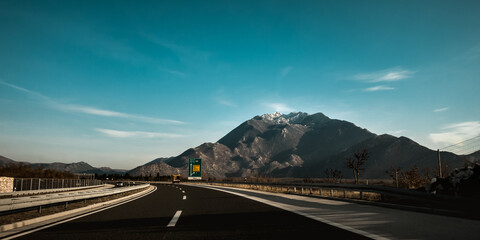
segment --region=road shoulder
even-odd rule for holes
[[[143,191],[120,198],[100,203],[89,205],[85,207],[78,208],[49,215],[8,224],[0,226],[0,238],[5,239],[9,239],[53,226],[104,210],[132,201],[145,196],[157,190],[155,186],[150,186]]]
[[[289,211],[322,222],[375,239],[453,239],[457,238],[468,239],[477,239],[478,237],[472,229],[480,229],[480,221],[415,212],[358,204],[354,203],[287,194],[266,192],[253,190],[219,186],[190,184],[193,186],[197,186],[226,192],[251,199],[257,201]],[[446,223],[449,227],[443,227]]]

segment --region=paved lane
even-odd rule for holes
[[[479,239],[480,221],[409,211],[390,208],[372,206],[303,196],[265,192],[234,188],[215,186],[202,186],[235,194],[283,209],[344,229],[377,239],[430,239],[434,240],[449,239]]]
[[[353,239],[365,239],[365,237],[286,211],[255,201],[223,192],[190,186],[180,185],[167,185],[159,184],[157,191],[141,199],[100,212],[23,236],[17,239],[33,239],[37,240],[46,239],[143,239],[266,239],[309,238],[313,237],[324,238]]]

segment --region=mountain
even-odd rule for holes
[[[174,157],[170,157],[168,158],[158,158],[153,160],[149,162],[144,165],[137,167],[129,171],[128,174],[132,176],[156,176],[156,175],[161,173],[163,175],[170,175],[174,173],[177,174],[179,173],[179,170],[165,163],[172,159]]]
[[[15,161],[11,159],[7,158],[3,156],[0,156],[0,166],[4,166],[8,164],[15,163]]]
[[[83,162],[73,163],[61,163],[57,162],[51,163],[34,163],[30,164],[32,167],[39,168],[51,169],[59,171],[66,171],[74,173],[84,173],[91,170],[96,169],[90,165],[89,164],[82,161]]]
[[[51,169],[59,171],[65,171],[73,173],[86,173],[107,174],[125,174],[126,170],[117,169],[113,169],[106,167],[101,167],[99,168],[93,167],[87,163],[82,161],[83,162],[71,163],[61,163],[57,162],[51,163],[35,163],[21,162],[21,163],[29,165],[32,167],[37,168]],[[0,157],[0,166],[3,166],[7,164],[14,163],[20,163],[14,160],[1,156]]]
[[[187,174],[188,158],[202,158],[202,176],[216,178],[258,176],[287,177],[324,177],[323,172],[327,169],[340,169],[345,177],[351,177],[351,170],[345,167],[345,158],[364,148],[369,151],[370,157],[361,173],[361,178],[388,178],[385,171],[392,167],[400,167],[407,170],[416,164],[420,169],[427,167],[433,170],[437,162],[437,152],[420,145],[409,138],[375,134],[350,122],[330,118],[321,113],[311,114],[301,112],[286,114],[276,113],[257,116],[241,124],[215,143],[205,143],[197,147],[188,149],[178,156],[148,163],[129,172],[131,176],[145,175],[169,175],[174,173]],[[447,152],[442,153],[442,159],[451,167],[461,166],[466,158]]]
[[[205,143],[189,149],[176,157],[158,158],[127,172],[132,176],[149,176],[178,174],[187,175],[188,159],[193,158],[202,158],[202,175],[206,178],[244,177],[253,176],[288,177],[325,177],[324,172],[328,169],[334,169],[341,170],[344,178],[353,178],[351,170],[346,167],[344,158],[351,157],[356,152],[366,148],[369,152],[369,158],[360,174],[360,178],[389,178],[385,171],[392,167],[399,167],[406,170],[416,165],[421,169],[426,168],[434,170],[437,163],[437,152],[420,145],[407,137],[396,137],[386,134],[378,135],[347,121],[332,119],[321,113],[311,114],[301,112],[286,114],[276,113],[257,116],[244,122],[230,132],[215,143]],[[113,169],[105,167],[96,168],[84,162],[72,163],[33,163],[22,162],[33,166],[75,173],[124,174],[126,170]],[[480,160],[480,151],[467,155],[457,155],[447,152],[440,152],[443,166],[448,165],[450,169],[463,166],[466,161],[472,162]],[[0,166],[15,162],[14,160],[0,156]]]

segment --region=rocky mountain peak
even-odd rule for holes
[[[309,114],[308,113],[300,112],[292,112],[288,114],[284,114],[277,112],[275,112],[271,114],[264,114],[258,118],[262,120],[264,120],[271,121],[276,124],[298,124],[302,122]]]
[[[287,114],[276,112],[256,116],[252,119],[245,121],[215,143],[205,143],[197,147],[189,149],[178,156],[165,161],[155,161],[131,171],[132,176],[154,174],[168,175],[176,171],[186,174],[188,167],[188,158],[202,158],[204,166],[203,170],[206,176],[217,178],[258,176],[265,175],[279,177],[323,177],[325,169],[336,169],[342,171],[345,177],[349,177],[351,170],[345,166],[345,159],[352,156],[356,152],[363,149],[368,149],[370,156],[363,173],[363,178],[389,178],[385,171],[393,165],[407,169],[415,165],[421,168],[432,167],[432,162],[426,158],[435,159],[435,152],[414,142],[406,137],[399,138],[385,134],[377,135],[348,121],[332,119],[322,113],[309,114],[302,112],[294,112]],[[454,159],[454,154],[442,156],[449,166],[456,166],[454,162],[462,162]]]

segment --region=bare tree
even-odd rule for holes
[[[400,181],[406,186],[408,186],[408,188],[413,189],[421,187],[426,183],[430,180],[429,179],[428,176],[424,175],[426,170],[427,172],[428,170],[429,169],[425,169],[419,170],[418,165],[414,165],[410,170],[404,171],[400,174],[402,176],[401,177]]]
[[[17,178],[71,178],[75,178],[75,175],[69,172],[64,172],[51,169],[35,168],[29,165],[22,163],[9,163],[4,166],[0,166],[0,176],[5,176]]]
[[[405,171],[401,173],[402,182],[410,188],[410,189],[415,188],[420,184],[421,180],[420,181],[421,178],[418,172],[418,168],[415,164],[410,170]]]
[[[329,182],[330,182],[330,172],[331,174],[330,169],[329,170],[328,168],[324,170],[325,175],[326,177],[326,181]]]
[[[399,167],[395,167],[391,166],[389,170],[385,171],[385,172],[391,176],[394,181],[396,185],[397,188],[399,188],[399,179],[400,175],[399,177],[400,171],[401,169]]]
[[[347,167],[352,169],[355,181],[355,185],[359,183],[359,174],[360,170],[364,170],[365,169],[361,167],[365,164],[369,157],[369,154],[367,149],[361,149],[363,150],[354,153],[354,158],[350,157],[346,158],[346,165]]]
[[[343,177],[341,170],[334,169],[336,170],[331,169],[331,172],[333,180],[336,183],[340,183]]]
[[[328,182],[337,183],[341,182],[341,181],[343,177],[341,170],[335,169],[328,169],[328,168],[324,170],[324,172],[326,177],[326,181]]]

